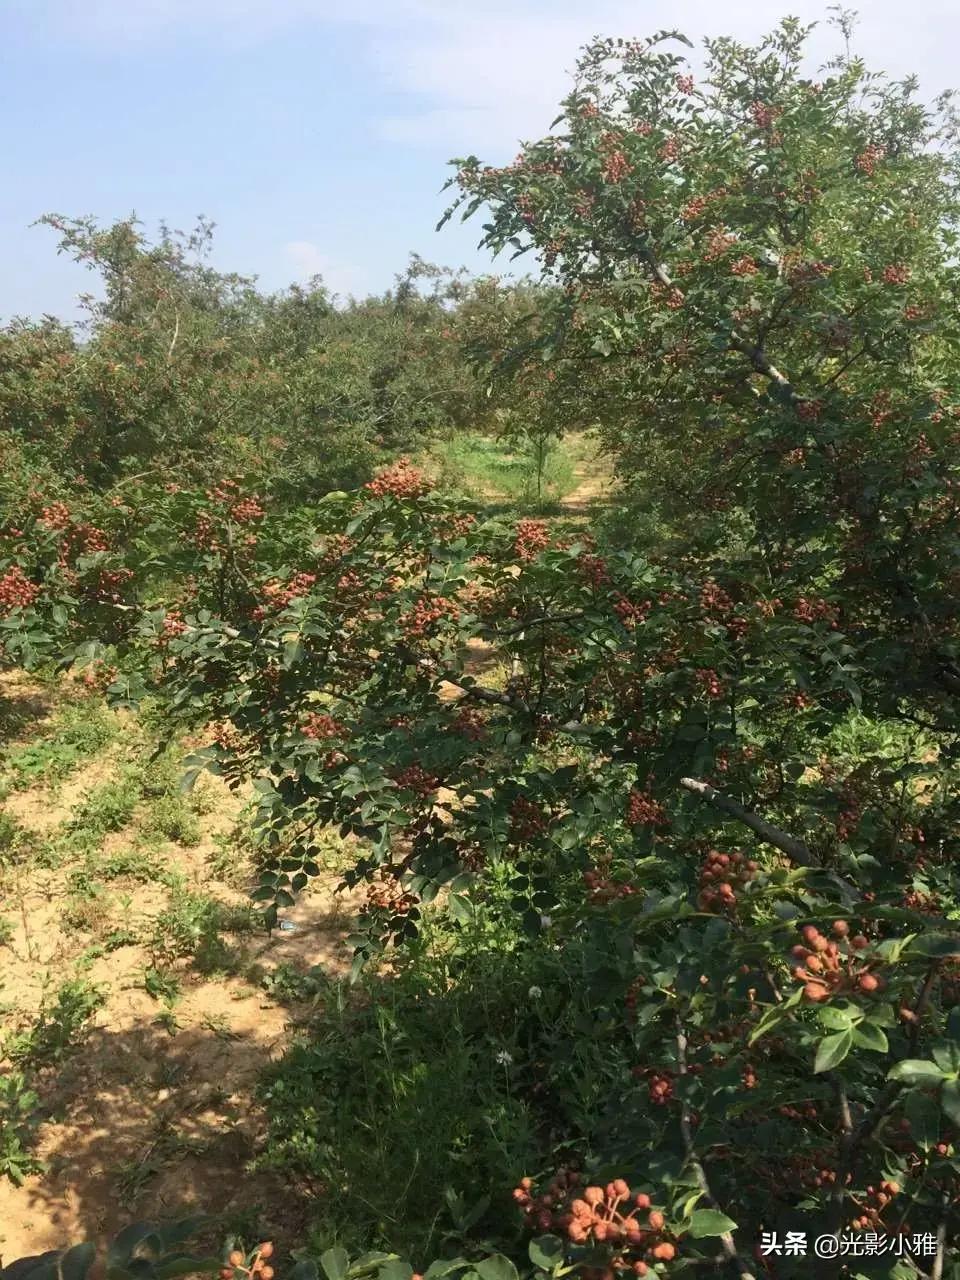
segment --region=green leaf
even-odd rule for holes
[[[315,1259],[306,1258],[297,1261],[293,1268],[286,1274],[286,1280],[318,1280],[319,1271]]]
[[[475,1270],[482,1280],[519,1280],[517,1269],[509,1259],[500,1254],[496,1254],[475,1264]]]
[[[223,1264],[219,1258],[211,1257],[199,1258],[186,1255],[178,1255],[169,1258],[155,1266],[154,1273],[158,1280],[174,1280],[178,1277],[215,1272],[222,1268]]]
[[[854,1028],[852,1034],[854,1043],[859,1047],[878,1052],[887,1052],[889,1048],[889,1043],[886,1035],[879,1027],[864,1021]]]
[[[378,1269],[377,1273],[380,1280],[411,1280],[413,1273],[412,1265],[403,1259],[397,1258],[383,1263]]]
[[[814,1073],[817,1074],[834,1069],[846,1058],[853,1044],[853,1031],[847,1030],[823,1038],[818,1044],[814,1066]]]
[[[855,1019],[853,1011],[846,1009],[827,1005],[817,1010],[819,1020],[826,1029],[833,1031],[844,1031],[853,1029]],[[858,1016],[862,1016],[859,1011],[855,1011]]]
[[[887,1079],[912,1084],[931,1084],[942,1080],[945,1074],[934,1062],[927,1060],[905,1060],[898,1063],[888,1072]]]
[[[710,1209],[698,1209],[691,1216],[688,1234],[694,1239],[721,1235],[735,1231],[738,1224],[719,1211]]]
[[[341,1247],[334,1247],[321,1254],[320,1263],[328,1280],[346,1280],[349,1267],[349,1258],[346,1250]]]
[[[85,1280],[96,1254],[96,1246],[92,1243],[82,1243],[69,1249],[62,1255],[58,1269],[59,1273],[63,1280]]]
[[[960,1126],[960,1081],[954,1079],[945,1081],[941,1090],[940,1101],[944,1113],[954,1125]]]
[[[960,957],[960,934],[950,935],[946,934],[928,933],[915,938],[908,949],[910,953],[932,958]]]
[[[542,1270],[549,1272],[562,1262],[564,1257],[564,1243],[559,1237],[552,1235],[545,1235],[531,1241],[528,1247],[529,1258],[534,1265]]]

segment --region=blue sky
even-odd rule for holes
[[[787,11],[810,21],[827,17],[825,4],[785,0],[783,6],[732,0],[722,7],[701,0],[265,0],[0,0],[0,134],[6,181],[0,193],[0,315],[76,314],[76,295],[91,284],[89,275],[56,255],[54,233],[29,224],[44,212],[95,216],[105,221],[136,211],[151,232],[161,218],[186,229],[200,212],[217,222],[214,265],[257,275],[265,288],[279,288],[318,272],[342,295],[386,289],[411,250],[448,265],[488,270],[490,262],[475,251],[479,222],[435,233],[449,157],[474,152],[491,164],[512,160],[520,140],[546,131],[580,46],[594,34],[645,35],[663,27],[679,27],[693,38],[719,33],[754,39]],[[929,96],[960,81],[954,58],[960,39],[960,9],[955,0],[862,0],[856,48],[874,65],[897,75],[915,71]],[[824,27],[815,46],[826,55],[836,46]]]

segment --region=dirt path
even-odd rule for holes
[[[345,941],[358,900],[334,894],[339,874],[326,873],[287,915],[293,931],[223,934],[223,965],[201,973],[189,956],[166,964],[163,976],[176,985],[176,998],[166,1003],[144,985],[157,963],[150,942],[161,912],[172,913],[171,883],[188,906],[203,897],[242,914],[248,907],[241,868],[224,879],[223,857],[244,802],[215,779],[207,780],[201,839],[189,847],[163,841],[138,876],[96,887],[111,859],[134,859],[142,814],[100,840],[93,859],[56,854],[58,834],[85,802],[116,773],[123,750],[122,738],[80,766],[58,786],[38,784],[9,794],[0,809],[17,845],[0,852],[0,916],[7,926],[0,952],[0,1029],[7,1058],[0,1071],[27,1074],[41,1101],[35,1154],[47,1167],[19,1185],[0,1175],[0,1258],[11,1260],[92,1236],[110,1235],[132,1220],[205,1212],[255,1212],[258,1231],[293,1240],[300,1229],[291,1197],[269,1179],[244,1176],[243,1167],[255,1152],[264,1121],[255,1101],[255,1082],[267,1063],[281,1054],[294,1024],[309,1016],[308,1006],[272,997],[267,979],[283,967],[302,975],[316,965],[332,977],[346,975],[352,957]],[[6,707],[29,704],[36,732],[50,724],[50,691],[22,680],[15,687],[5,678]],[[74,1050],[65,1045],[48,1060],[22,1038],[36,1035],[41,1008],[54,1035],[80,1040]],[[55,1002],[65,982],[76,1003],[92,1002],[76,1026]],[[33,736],[23,725],[15,737],[28,744]],[[4,1117],[0,1110],[0,1159],[4,1152]]]

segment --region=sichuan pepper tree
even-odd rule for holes
[[[905,1221],[923,1239],[956,1232],[941,1203],[956,1179],[958,1104],[955,778],[953,761],[928,752],[920,728],[872,730],[861,747],[837,609],[811,592],[736,597],[695,560],[667,566],[637,551],[611,550],[537,520],[485,521],[436,492],[404,461],[353,493],[331,495],[294,526],[246,492],[174,498],[207,548],[188,598],[176,612],[154,611],[142,627],[173,712],[190,722],[214,721],[209,744],[192,763],[256,787],[261,876],[255,892],[272,922],[318,872],[323,827],[333,823],[357,850],[345,883],[367,887],[356,943],[359,964],[416,935],[427,903],[466,929],[492,911],[511,914],[529,946],[560,944],[606,957],[591,978],[595,995],[630,1047],[613,1131],[594,1138],[600,1155],[661,1218],[603,1198],[585,1214],[570,1182],[517,1189],[535,1228],[561,1234],[575,1258],[660,1268],[719,1255],[748,1275],[759,1230],[838,1232],[855,1222],[894,1232]],[[228,562],[238,510],[257,524],[249,561]],[[481,649],[494,674],[482,678],[471,656]]]

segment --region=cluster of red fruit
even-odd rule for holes
[[[873,176],[877,164],[885,157],[886,151],[882,145],[870,144],[856,158],[854,163],[858,170],[868,176]]]
[[[85,687],[91,691],[104,692],[117,678],[118,670],[115,666],[109,665],[97,658],[83,670],[79,678]]]
[[[307,737],[317,740],[325,740],[345,737],[347,732],[345,726],[326,713],[312,712],[306,715],[301,726],[301,732]]]
[[[858,1202],[855,1197],[851,1197],[860,1211],[859,1215],[852,1220],[850,1225],[853,1230],[878,1230],[882,1224],[881,1220],[883,1211],[900,1192],[901,1188],[897,1182],[888,1180],[882,1182],[879,1187],[870,1186],[866,1188],[866,1202]]]
[[[236,1249],[230,1252],[227,1261],[228,1265],[220,1270],[220,1280],[236,1280],[237,1275],[255,1277],[259,1280],[273,1280],[274,1270],[268,1263],[274,1252],[273,1242],[265,1242],[258,1245],[248,1260],[241,1250]]]
[[[392,496],[399,498],[416,498],[429,491],[430,485],[421,471],[413,467],[408,457],[402,457],[394,464],[377,473],[364,487],[370,493],[376,497]]]
[[[634,1194],[624,1179],[616,1179],[605,1186],[586,1186],[580,1194],[581,1174],[561,1170],[554,1178],[545,1193],[536,1195],[531,1178],[524,1178],[513,1192],[514,1201],[521,1207],[529,1228],[540,1231],[561,1230],[573,1244],[593,1243],[610,1246],[615,1252],[609,1263],[609,1272],[628,1272],[640,1277],[649,1273],[646,1260],[669,1261],[677,1256],[675,1243],[664,1238],[666,1219],[662,1212],[653,1208],[650,1196],[645,1193]]]
[[[838,610],[822,598],[799,596],[793,610],[793,616],[796,620],[807,623],[812,623],[818,621],[829,621],[833,627],[837,626]]]
[[[511,820],[510,833],[512,841],[519,842],[534,839],[543,834],[547,827],[549,821],[540,806],[523,796],[517,796],[512,803],[510,810]]]
[[[38,518],[38,523],[51,530],[59,530],[67,528],[72,520],[71,512],[65,503],[57,501],[43,508]]]
[[[101,569],[94,587],[94,593],[99,600],[117,603],[122,600],[122,593],[121,588],[132,579],[134,575],[132,570],[125,568],[120,568],[115,570]]]
[[[262,603],[251,610],[251,617],[258,622],[272,613],[282,611],[295,599],[307,595],[318,579],[314,573],[299,572],[288,582],[268,581],[261,586]]]
[[[666,163],[673,163],[679,158],[681,151],[681,146],[680,139],[675,136],[669,138],[662,144],[657,153],[660,160]]]
[[[459,709],[451,724],[451,728],[469,741],[475,742],[483,740],[487,734],[486,724],[482,714],[477,708],[463,706]]]
[[[675,83],[679,92],[686,95],[693,93],[694,89],[694,76],[679,74],[675,78]]]
[[[650,287],[650,296],[657,301],[662,301],[669,309],[678,310],[684,306],[684,295],[682,291],[675,287],[670,288],[655,280]]]
[[[716,671],[708,668],[696,670],[696,678],[708,696],[713,699],[718,699],[724,696],[724,688]]]
[[[529,562],[537,558],[540,552],[550,544],[550,535],[546,521],[531,519],[523,519],[518,521],[514,545],[515,553],[520,560]]]
[[[713,579],[707,579],[703,584],[699,592],[700,606],[705,612],[717,614],[727,614],[733,609],[734,603],[729,594]]]
[[[737,904],[736,890],[743,888],[755,877],[760,865],[754,860],[745,858],[741,851],[728,854],[712,849],[700,868],[698,904],[702,910],[732,910]]]
[[[602,904],[621,898],[634,895],[636,891],[633,885],[613,880],[609,874],[612,861],[612,854],[606,854],[598,858],[596,867],[589,869],[583,873],[582,879],[589,892],[588,899],[591,903]]]
[[[621,594],[614,604],[614,609],[624,626],[631,629],[644,622],[651,606],[651,602],[647,599],[640,604],[635,604]]]
[[[432,598],[422,597],[417,600],[411,610],[399,618],[399,625],[408,639],[425,637],[441,619],[448,618],[455,622],[459,616],[459,608],[456,602],[440,595]]]
[[[418,903],[417,896],[402,889],[394,872],[381,868],[376,880],[368,884],[366,890],[366,911],[385,911],[395,915],[407,915]]]
[[[755,259],[749,255],[745,255],[731,262],[730,269],[731,274],[742,277],[751,276],[758,273],[759,268]]]
[[[633,170],[623,151],[618,149],[610,152],[605,156],[602,168],[602,175],[605,182],[612,184],[617,184]]]
[[[413,764],[394,772],[390,775],[399,788],[411,790],[425,798],[432,795],[440,784],[439,780],[436,776],[429,774],[418,764]]]
[[[32,582],[19,566],[13,565],[0,578],[0,612],[5,616],[17,608],[29,608],[36,600],[41,592],[40,586]]]
[[[233,752],[243,751],[247,745],[247,741],[242,732],[229,722],[221,722],[213,727],[212,736],[214,743],[224,751]]]
[[[185,633],[188,627],[179,610],[170,610],[164,617],[159,638],[160,644],[165,644]]]
[[[712,263],[724,255],[736,242],[736,237],[732,234],[727,232],[721,227],[712,229],[707,239],[703,257],[704,263]]]
[[[749,111],[754,125],[760,129],[769,129],[782,114],[782,108],[769,105],[755,99],[750,105]]]
[[[641,791],[635,788],[629,792],[627,808],[627,821],[630,826],[645,825],[655,826],[665,824],[667,820],[665,812],[661,804],[652,797],[649,791]]]
[[[606,561],[600,556],[584,553],[579,556],[577,562],[578,569],[587,582],[596,589],[601,587],[610,581],[610,576]]]
[[[800,931],[804,942],[791,948],[791,955],[796,963],[791,976],[804,984],[804,998],[816,1004],[844,991],[871,995],[883,989],[884,982],[870,971],[870,962],[860,963],[858,955],[869,947],[869,940],[862,934],[851,936],[848,921],[838,920],[832,924],[833,942],[812,925],[807,925]]]
[[[660,1106],[665,1106],[673,1099],[674,1093],[673,1073],[665,1068],[655,1070],[650,1068],[634,1067],[632,1074],[637,1077],[646,1077],[648,1082],[648,1092],[651,1103]]]

